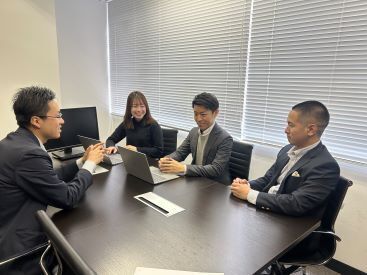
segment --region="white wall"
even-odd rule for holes
[[[63,99],[62,104],[63,108],[91,106],[96,106],[98,115],[100,136],[103,140],[109,133],[109,102],[108,89],[107,58],[107,29],[106,4],[104,1],[92,0],[55,0],[55,9],[59,55],[60,73],[60,81],[61,91]]]
[[[55,20],[54,11],[54,1],[48,0],[13,0],[11,1],[2,1],[0,11],[0,93],[1,97],[0,104],[0,117],[1,121],[0,134],[0,139],[4,138],[9,131],[14,131],[17,127],[11,100],[16,90],[22,87],[33,85],[39,85],[47,87],[55,91],[58,98],[60,99],[59,86],[59,75]]]

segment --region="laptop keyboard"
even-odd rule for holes
[[[162,173],[159,169],[159,168],[152,166],[150,166],[150,170],[154,183],[158,183],[170,180],[179,177],[176,175],[172,174],[168,174]]]
[[[166,178],[158,174],[152,173],[153,181],[156,182],[161,182],[166,180]]]

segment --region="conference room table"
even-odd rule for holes
[[[229,187],[206,178],[196,177],[183,177],[157,185],[153,185],[127,174],[123,164],[109,167],[110,172],[94,175],[94,182],[76,208],[57,212],[49,209],[53,221],[80,256],[99,274],[134,274],[135,267],[145,267],[200,272],[216,272],[230,275],[259,273],[272,262],[308,235],[320,225],[320,221],[311,217],[289,217],[259,209],[232,196]],[[153,192],[185,209],[181,212],[169,217],[162,214],[133,197],[147,192]]]

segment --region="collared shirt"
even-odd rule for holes
[[[47,151],[43,144],[41,140],[36,136],[36,137],[39,142],[41,148],[46,152],[47,152]]]
[[[195,164],[198,165],[202,165],[203,161],[203,157],[206,144],[208,140],[210,134],[215,125],[215,121],[212,125],[202,132],[199,127],[198,132],[198,138],[196,150]],[[185,164],[184,167],[184,171],[183,175],[185,175],[187,170],[187,168]]]
[[[296,150],[294,145],[287,153],[289,157],[289,160],[287,164],[286,164],[282,170],[280,175],[277,180],[277,185],[271,187],[268,192],[270,194],[276,194],[278,191],[282,182],[287,174],[298,161],[308,152],[316,147],[320,142],[321,141],[319,141],[315,143],[306,147],[299,149]],[[247,197],[247,199],[250,203],[255,204],[256,204],[257,199],[259,192],[260,191],[253,190],[251,189]]]
[[[76,163],[79,169],[85,169],[91,173],[92,174],[93,174],[96,168],[96,164],[93,162],[88,160],[84,162],[83,162],[82,158],[80,158],[76,160]],[[41,140],[36,136],[36,137],[38,140],[41,148],[42,148],[46,153],[47,151],[43,144]]]

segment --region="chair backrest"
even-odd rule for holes
[[[163,136],[163,156],[169,155],[175,151],[177,147],[177,138],[178,130],[174,129],[172,129],[162,128]]]
[[[251,161],[253,146],[252,144],[249,144],[237,141],[233,142],[232,150],[229,162],[229,168],[232,180],[238,177],[244,179],[248,179]]]
[[[322,217],[321,226],[324,229],[330,230],[334,230],[334,225],[346,194],[349,187],[353,185],[352,181],[340,176],[338,183],[334,191],[331,193],[323,215]]]
[[[40,223],[42,228],[47,236],[52,246],[57,254],[74,274],[83,275],[89,275],[96,274],[78,254],[71,246],[49,217],[43,210],[39,210],[36,214],[37,218]]]

